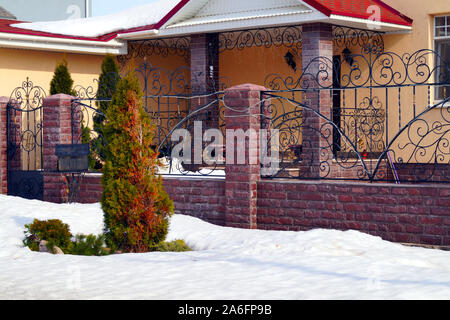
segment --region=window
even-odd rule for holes
[[[441,66],[438,71],[437,78],[438,76],[437,83],[447,82],[446,83],[450,82],[450,76],[449,72],[450,64],[450,15],[444,16],[435,17],[435,45],[436,51],[441,57],[442,61],[436,61],[437,65]],[[437,88],[436,97],[439,101],[450,97],[450,86],[441,86]]]

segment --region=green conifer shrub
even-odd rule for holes
[[[173,212],[173,203],[163,188],[161,176],[157,175],[158,160],[157,155],[150,147],[154,133],[154,126],[149,115],[145,112],[142,106],[142,95],[138,81],[135,75],[130,71],[129,75],[119,81],[111,103],[108,108],[106,116],[108,120],[104,128],[105,137],[108,142],[105,152],[106,156],[102,179],[103,191],[101,202],[104,213],[106,243],[113,251],[132,252],[146,252],[151,251],[153,247],[165,239],[168,229],[168,220]]]
[[[74,82],[69,72],[68,67],[67,61],[64,57],[57,65],[55,69],[53,77],[50,84],[50,95],[58,94],[62,93],[74,96],[77,95],[73,89],[73,84]]]
[[[96,138],[92,140],[91,145],[92,152],[95,159],[95,164],[91,165],[94,169],[98,170],[101,169],[105,160],[105,151],[106,141],[104,138],[104,127],[105,117],[111,98],[116,90],[117,84],[120,78],[118,66],[113,55],[107,54],[104,59],[101,67],[102,71],[100,75],[99,80],[97,95],[98,100],[97,105],[99,112],[94,115],[93,120],[94,124],[93,129],[97,134]]]
[[[75,255],[96,256],[100,256],[107,255],[110,253],[109,249],[104,247],[105,236],[101,235],[95,236],[97,235],[76,235],[71,251],[71,254]]]
[[[175,241],[167,242],[161,242],[154,247],[154,251],[167,252],[179,252],[192,251],[192,249],[186,244],[184,240],[173,240]]]

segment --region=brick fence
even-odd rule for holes
[[[240,152],[245,152],[245,162],[241,164],[225,165],[226,179],[207,177],[164,177],[164,186],[174,202],[176,213],[194,216],[215,224],[233,227],[299,231],[317,228],[331,228],[341,230],[357,230],[381,237],[389,241],[446,246],[450,246],[450,184],[431,184],[423,185],[346,182],[276,180],[261,179],[259,162],[251,161],[251,151],[257,154],[260,150],[247,142],[245,150],[233,150],[234,157]],[[54,150],[57,143],[71,143],[70,96],[59,95],[47,98],[44,102],[43,119],[44,200],[61,203],[67,202],[70,197],[71,175],[58,172]],[[225,90],[225,104],[230,107],[225,113],[225,124],[227,129],[235,128],[259,130],[261,124],[259,104],[263,88],[252,85],[243,85]],[[77,197],[72,199],[77,202],[88,203],[98,202],[102,196],[101,174],[86,174],[81,177]],[[7,176],[5,172],[5,137],[1,136],[0,183],[3,192]],[[4,101],[0,101],[0,122],[4,121]],[[5,126],[0,124],[0,135],[6,134]]]
[[[442,185],[416,185],[376,184],[353,182],[340,182],[264,180],[257,182],[257,210],[255,228],[269,230],[304,231],[316,228],[322,228],[342,230],[356,230],[377,236],[389,241],[444,246],[450,246],[450,186]],[[236,226],[235,221],[239,221],[241,214],[226,210],[225,179],[182,177],[164,177],[164,187],[174,202],[176,213],[193,216],[214,224],[225,226]],[[79,196],[76,200],[83,203],[99,202],[101,195],[101,175],[87,175],[82,178]],[[237,227],[250,227],[244,224]],[[233,203],[233,208],[237,207],[237,203]],[[241,207],[246,212],[246,206]]]

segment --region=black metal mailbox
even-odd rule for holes
[[[56,146],[55,153],[58,158],[58,171],[63,172],[83,172],[88,171],[89,167],[89,160],[90,148],[89,144],[61,144]]]

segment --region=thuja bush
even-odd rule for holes
[[[157,173],[158,164],[157,153],[150,148],[154,133],[154,127],[149,116],[142,107],[142,95],[138,81],[134,74],[130,72],[128,76],[120,80],[117,85],[116,91],[108,108],[106,116],[108,120],[104,128],[104,134],[108,143],[105,149],[106,160],[104,165],[102,178],[103,192],[101,202],[104,215],[106,243],[113,251],[118,250],[124,252],[148,252],[165,239],[168,229],[168,220],[173,212],[173,203],[163,188],[162,179]]]
[[[62,93],[70,95],[75,95],[75,91],[73,89],[73,84],[74,82],[69,71],[67,61],[64,57],[57,65],[55,69],[53,77],[50,84],[50,95],[58,94]]]
[[[91,141],[92,158],[95,159],[95,163],[91,163],[90,167],[96,170],[101,170],[106,157],[105,155],[106,141],[104,137],[104,126],[106,118],[105,116],[107,112],[111,99],[116,90],[117,84],[120,78],[118,66],[113,55],[107,54],[104,59],[101,67],[102,71],[99,78],[98,90],[96,96],[98,100],[97,105],[99,112],[94,114],[93,119],[93,130],[97,133],[97,137]]]

